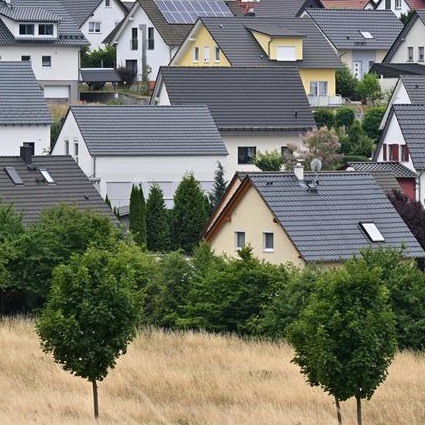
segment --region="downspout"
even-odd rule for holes
[[[415,199],[416,201],[420,201],[422,205],[424,205],[424,201],[421,198],[420,187],[421,189],[420,183],[421,177],[423,173],[423,171],[419,172],[421,173],[416,173],[415,182]]]

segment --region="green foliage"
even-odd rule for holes
[[[195,178],[192,172],[185,175],[178,187],[174,195],[174,207],[172,213],[171,233],[172,237],[172,244],[175,250],[181,249],[187,254],[191,254],[200,241],[202,236],[203,229],[208,219],[208,210],[206,202],[206,197],[199,183]]]
[[[363,129],[368,136],[376,142],[381,136],[382,131],[379,128],[381,122],[385,112],[385,106],[378,106],[376,107],[372,107],[367,109],[364,115],[362,125]]]
[[[347,153],[351,155],[364,156],[362,157],[371,158],[374,147],[375,146],[373,140],[366,135],[363,129],[360,121],[355,120],[348,132],[349,149]]]
[[[217,168],[214,173],[214,184],[213,191],[209,195],[209,200],[211,208],[211,212],[215,210],[222,198],[225,192],[227,185],[227,183],[224,178],[224,169],[221,162],[217,161]]]
[[[262,171],[280,171],[285,161],[280,152],[277,149],[270,152],[268,151],[262,152],[258,151],[252,161],[253,164]]]
[[[382,98],[382,94],[378,78],[376,74],[365,74],[362,80],[358,82],[357,89],[357,94],[364,104],[366,104],[368,100],[373,103],[378,100]]]
[[[152,71],[152,69],[149,65],[145,64],[143,68],[142,73],[142,77],[139,89],[141,93],[142,94],[147,96],[150,95],[150,85],[149,83],[150,79],[149,77]]]
[[[135,80],[137,75],[137,72],[133,69],[122,66],[120,66],[116,70],[121,79],[121,81],[120,85],[124,85],[128,87],[131,87]]]
[[[142,247],[146,246],[147,231],[146,222],[146,206],[143,191],[141,186],[132,185],[132,190],[130,195],[129,212],[129,228],[132,234],[135,241],[138,245]]]
[[[100,48],[96,50],[90,51],[88,47],[83,47],[81,51],[81,68],[115,68],[116,60],[116,46],[106,46],[104,49]]]
[[[288,338],[295,350],[294,363],[298,364],[311,386],[320,386],[339,401],[355,396],[358,402],[364,398],[370,399],[381,382],[385,380],[388,368],[395,354],[396,344],[395,318],[390,307],[387,288],[381,278],[382,270],[378,267],[370,268],[363,258],[348,260],[341,269],[329,270],[323,273],[318,280],[315,293],[311,295],[306,307],[302,311],[298,320],[288,326]]]
[[[156,252],[164,252],[169,251],[171,245],[169,223],[163,193],[158,184],[151,185],[151,187],[146,204],[146,238],[148,250]]]
[[[407,23],[414,12],[414,9],[412,9],[407,12],[408,13],[403,13],[400,15],[400,19],[404,26]]]
[[[347,66],[336,71],[336,93],[340,95],[345,98],[352,99],[356,96],[356,92],[358,81],[356,78]]]
[[[335,127],[339,128],[340,127],[344,127],[348,130],[354,122],[355,118],[355,113],[353,109],[349,107],[343,106],[341,106],[336,110],[335,115]]]
[[[111,249],[124,236],[109,218],[96,212],[79,210],[77,206],[62,204],[43,211],[38,222],[29,227],[19,242],[20,257],[12,264],[14,288],[25,296],[27,309],[36,309],[42,306],[51,287],[52,271],[54,267],[60,264],[67,264],[73,254],[82,253],[90,246],[94,246],[100,249]]]
[[[321,108],[314,111],[313,114],[315,122],[318,128],[324,127],[331,128],[334,126],[334,121],[335,117],[333,112],[327,109]]]
[[[72,374],[87,379],[95,385],[106,377],[109,369],[114,368],[117,358],[126,352],[128,344],[135,335],[141,312],[141,298],[134,281],[139,272],[127,261],[127,250],[135,249],[122,244],[120,249],[113,253],[92,247],[83,254],[73,256],[68,264],[59,265],[54,271],[52,289],[48,297],[48,301],[37,322],[36,327],[43,351],[52,354],[55,361]],[[97,402],[97,391],[95,397],[95,417]]]
[[[50,134],[50,147],[54,146],[55,143],[58,137],[59,136],[63,121],[62,122],[62,119],[58,120],[54,120],[51,125]]]

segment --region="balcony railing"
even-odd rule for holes
[[[309,95],[308,97],[310,105],[316,107],[321,106],[325,107],[332,106],[339,106],[343,104],[344,103],[343,99],[341,95],[327,96],[321,96]]]

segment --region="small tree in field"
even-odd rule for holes
[[[354,396],[357,402],[357,424],[362,425],[361,398],[370,399],[381,382],[385,380],[388,368],[394,356],[397,345],[396,338],[395,319],[389,301],[388,291],[380,276],[382,270],[378,267],[370,268],[363,258],[348,261],[343,268],[326,272],[319,278],[315,292],[310,297],[306,306],[301,312],[299,319],[289,325],[288,338],[295,348],[294,363],[298,364],[311,386],[320,386],[327,392],[335,397],[337,409],[338,423],[342,423],[339,402]]]
[[[97,383],[107,377],[108,369],[114,367],[118,357],[126,352],[128,343],[133,339],[141,313],[141,300],[136,285],[139,271],[128,262],[129,250],[138,248],[123,246],[115,253],[90,247],[84,254],[73,256],[69,264],[58,266],[54,272],[52,288],[46,305],[36,325],[43,351],[52,354],[55,361],[72,374],[86,379],[92,383],[95,419],[99,418]]]

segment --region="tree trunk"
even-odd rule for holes
[[[342,417],[341,412],[340,403],[339,399],[335,396],[335,402],[336,406],[337,414],[338,425],[342,425]]]
[[[357,405],[357,425],[362,425],[362,415],[361,404],[361,400],[360,396],[357,395],[356,397]]]
[[[99,423],[99,416],[98,397],[98,391],[96,379],[93,379],[92,382],[93,394],[94,410],[94,414],[96,422],[97,423]]]

